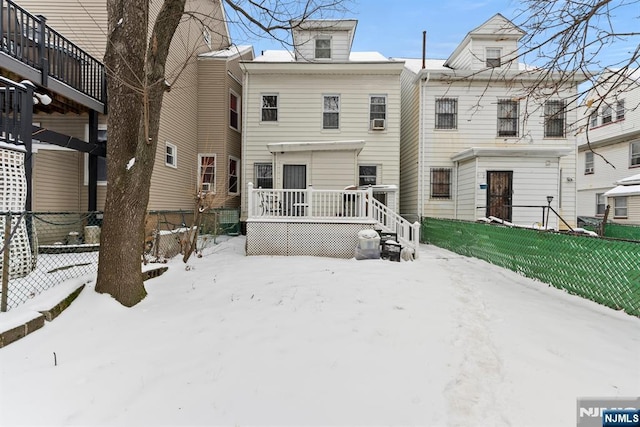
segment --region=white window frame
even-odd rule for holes
[[[324,61],[332,59],[333,49],[332,37],[325,35],[320,35],[314,38],[314,59]],[[329,45],[328,49],[326,48],[318,48],[318,41],[328,41]],[[318,56],[318,50],[324,51],[328,51],[329,57],[322,56]]]
[[[265,123],[277,123],[279,119],[279,93],[262,93],[260,98],[261,102],[260,111],[260,122]],[[275,97],[276,104],[275,107],[265,107],[265,102],[264,104],[265,97]],[[275,120],[264,120],[264,116],[263,112],[266,111],[275,111],[276,116]]]
[[[585,166],[584,173],[585,175],[594,173],[594,153],[591,151],[585,151]]]
[[[273,167],[273,163],[269,162],[255,162],[254,165],[254,176],[255,188],[263,188],[267,189],[268,188],[272,189],[274,184]],[[271,174],[271,186],[269,187],[263,187],[259,184],[259,180],[262,177],[258,177],[258,169],[262,167],[265,167],[268,166],[270,170]]]
[[[441,131],[441,130],[450,131],[458,129],[458,99],[453,97],[439,97],[435,99],[435,118],[434,129]],[[453,120],[452,127],[447,127],[443,126],[445,120],[440,120],[441,117],[447,117],[451,116]],[[440,107],[449,106],[453,106],[453,112],[443,112],[439,111]]]
[[[497,106],[497,136],[503,138],[515,138],[519,136],[519,116],[520,108],[519,102],[509,99],[498,99]],[[515,129],[512,132],[509,128],[512,124]],[[511,111],[511,107],[515,107],[515,112]],[[515,116],[511,118],[510,113],[513,113]],[[505,122],[508,126],[502,126]],[[503,107],[508,106],[509,108]],[[506,112],[510,114],[505,114]]]
[[[616,121],[620,120],[624,120],[626,111],[625,108],[625,100],[623,99],[618,99],[616,103]]]
[[[628,218],[628,203],[627,196],[613,197],[614,203],[614,218]]]
[[[241,124],[240,119],[241,97],[236,92],[230,89],[229,92],[229,127],[234,130],[239,132]],[[234,96],[236,99],[236,110],[233,110],[231,106],[231,96]],[[235,113],[236,117],[237,126],[235,128],[232,124],[232,120],[231,119],[232,113]]]
[[[589,119],[589,127],[592,129],[598,126],[598,114],[597,110],[595,110],[590,114]]]
[[[383,128],[386,129],[387,117],[388,104],[388,100],[387,95],[381,94],[371,94],[369,97],[369,109],[370,129],[374,129],[374,120],[383,120]],[[385,111],[373,111],[375,106],[383,106]],[[381,99],[385,102],[381,103],[373,103],[374,99]]]
[[[602,107],[602,121],[601,121],[603,125],[609,123],[613,122],[613,112],[611,106],[607,105],[606,105]]]
[[[545,102],[544,107],[544,124],[543,122],[544,130],[544,138],[557,139],[565,139],[567,131],[566,107],[566,101],[559,99],[553,99]],[[555,122],[561,123],[561,135],[556,135],[549,132],[552,119]],[[552,105],[554,108],[560,107],[560,111],[551,113]]]
[[[485,50],[485,66],[488,68],[500,68],[502,65],[501,59],[502,57],[502,48],[496,47],[486,47]]]
[[[632,141],[630,144],[629,167],[631,168],[640,167],[640,140],[635,140],[637,141]]]
[[[202,158],[213,158],[213,182],[208,182],[210,187],[208,190],[204,190],[204,192],[210,192],[214,194],[216,193],[217,175],[217,155],[214,153],[198,153],[198,172],[196,185],[199,187],[200,186],[203,172],[202,169]],[[201,188],[196,188],[198,192]]]
[[[229,155],[227,162],[227,193],[230,195],[240,195],[240,159],[234,156]],[[235,177],[236,181],[236,191],[234,192],[231,191],[231,177],[232,179],[231,170],[231,163],[233,160],[236,164],[236,173]]]
[[[596,216],[604,216],[604,214],[606,210],[606,198],[603,193],[596,193],[596,211],[595,209]]]
[[[430,167],[430,182],[429,186],[430,190],[430,199],[444,200],[448,200],[452,199],[453,187],[453,169],[450,167]],[[434,178],[435,174],[440,173],[445,173],[448,178],[448,182],[434,182]],[[441,190],[447,186],[447,192]]]
[[[380,182],[381,166],[382,165],[376,164],[358,164],[358,186],[361,186],[376,185]],[[363,175],[361,169],[361,168],[365,167],[371,167],[375,168],[375,176],[373,175]],[[361,179],[364,177],[374,177],[376,181],[372,184],[367,184],[361,183]]]
[[[170,141],[165,141],[165,150],[164,154],[165,162],[165,166],[171,167],[173,168],[177,168],[178,156],[177,150],[177,146],[176,145],[169,142]],[[172,160],[168,162],[168,156],[171,156]]]
[[[335,131],[340,129],[340,122],[341,98],[339,94],[323,94],[322,99],[322,129],[325,130]],[[337,114],[337,118],[338,118],[336,127],[325,127],[325,114]],[[330,98],[328,97],[334,98],[332,97],[337,97],[337,110],[326,110],[326,98]]]
[[[84,173],[83,182],[84,186],[88,186],[89,176],[89,153],[84,153]],[[85,127],[85,141],[89,141],[89,126],[88,123]],[[106,180],[98,180],[97,183],[98,186],[106,186],[109,182]],[[102,130],[107,131],[107,124],[98,124],[98,131]],[[106,157],[105,159],[105,175],[106,173]]]
[[[203,39],[205,43],[210,50],[212,49],[212,39],[211,34],[208,29],[207,27],[203,27]]]

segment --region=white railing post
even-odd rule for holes
[[[307,200],[306,205],[307,203],[305,214],[307,216],[312,216],[313,210],[312,205],[313,207],[313,188],[312,184],[309,184],[307,190]]]
[[[375,219],[375,216],[373,210],[374,205],[373,204],[373,190],[370,184],[368,188],[367,187],[366,204],[368,209],[364,212],[368,212],[368,217],[374,219]]]
[[[249,218],[253,217],[254,213],[253,204],[253,188],[254,186],[252,182],[247,183],[248,190],[247,199],[247,208],[248,212],[247,213],[248,218]]]
[[[412,225],[413,228],[413,232],[412,237],[413,235],[414,253],[414,257],[416,260],[419,256],[420,233],[420,230],[421,224],[417,221]]]

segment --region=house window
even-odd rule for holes
[[[590,120],[589,124],[590,128],[594,128],[597,127],[598,123],[598,114],[597,110],[595,111],[593,111],[590,116]]]
[[[376,185],[377,183],[377,165],[359,165],[359,186]]]
[[[592,151],[589,151],[585,152],[585,172],[584,170],[585,175],[588,174],[593,174],[594,172],[594,154]]]
[[[319,37],[315,39],[315,59],[331,59],[331,38],[327,37]]]
[[[436,106],[435,129],[457,129],[457,99],[453,98],[440,98],[436,100]]]
[[[235,93],[231,92],[229,94],[229,123],[230,127],[236,130],[239,130],[239,97]]]
[[[616,120],[621,120],[625,118],[625,101],[623,98],[622,100],[618,100],[616,104]]]
[[[430,172],[431,178],[431,198],[447,199],[451,199],[451,168],[431,168]]]
[[[212,40],[211,35],[207,28],[203,28],[203,39],[209,49],[212,49]]]
[[[486,48],[486,68],[495,68],[501,66],[501,48]]]
[[[602,110],[602,124],[606,124],[611,122],[612,120],[612,108],[609,106],[604,106]]]
[[[386,125],[386,102],[387,98],[383,95],[371,95],[370,98],[370,129],[384,129]]]
[[[630,166],[632,167],[636,166],[640,166],[640,141],[635,141],[630,144]]]
[[[325,95],[323,98],[323,129],[339,129],[340,98],[340,95]]]
[[[216,189],[215,185],[216,171],[216,158],[215,154],[198,154],[198,177],[199,181],[198,183],[200,187],[202,192],[214,192],[215,194]]]
[[[238,194],[239,192],[238,188],[239,166],[239,159],[229,155],[228,170],[228,194]]]
[[[173,144],[166,142],[165,145],[165,165],[168,166],[172,167],[177,168],[177,147]]]
[[[267,95],[262,95],[261,121],[266,122],[276,122],[278,119],[278,95],[274,94]]]
[[[605,202],[606,202],[605,198],[604,193],[596,193],[596,215],[604,215],[606,207]]]
[[[625,196],[621,197],[614,197],[614,217],[617,218],[626,218],[628,213],[627,208],[627,198],[628,197]]]
[[[517,101],[507,100],[498,100],[498,136],[511,136],[513,137],[518,136],[518,125],[519,117],[518,108],[519,106]]]
[[[254,168],[255,184],[257,188],[269,189],[273,189],[273,167],[271,163],[255,163]]]
[[[564,101],[558,100],[553,100],[545,102],[544,115],[545,113],[544,122],[544,126],[545,130],[544,135],[546,137],[565,137],[565,105]]]

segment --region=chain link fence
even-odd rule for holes
[[[640,316],[640,241],[620,240],[576,235],[446,219],[423,218],[421,236],[424,241],[466,256],[475,257],[552,285],[568,292],[635,316]]]
[[[0,269],[2,280],[0,311],[6,311],[18,306],[55,285],[70,279],[91,280],[97,272],[100,238],[103,216],[102,212],[0,212],[0,232],[4,236],[0,241]],[[192,229],[193,212],[181,211],[152,211],[147,216],[144,247],[141,247],[141,261],[146,262],[165,262],[170,258],[183,253],[189,237],[188,230],[198,231],[194,256],[206,248],[216,244],[220,235],[236,235],[240,233],[239,210],[222,208],[203,212],[199,226]]]

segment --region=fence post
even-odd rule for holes
[[[413,232],[412,234],[414,246],[414,257],[416,260],[419,256],[420,234],[420,230],[421,224],[417,221],[412,224]]]
[[[373,201],[372,203],[373,195],[373,190],[371,185],[369,185],[367,189],[366,204],[368,211],[368,215],[366,215],[370,218],[375,219],[375,216],[373,210]]]
[[[313,212],[312,208],[313,192],[313,188],[312,184],[308,184],[307,194],[308,193],[306,204],[307,204],[306,209],[305,216],[312,216],[312,212]]]
[[[248,186],[247,203],[247,208],[248,212],[247,213],[247,217],[250,218],[253,216],[253,189],[254,185],[251,181],[246,185]]]
[[[0,312],[7,312],[7,301],[9,272],[10,250],[11,219],[11,213],[7,212],[5,215],[4,240],[3,251],[3,258],[2,281],[2,291],[0,303]]]

